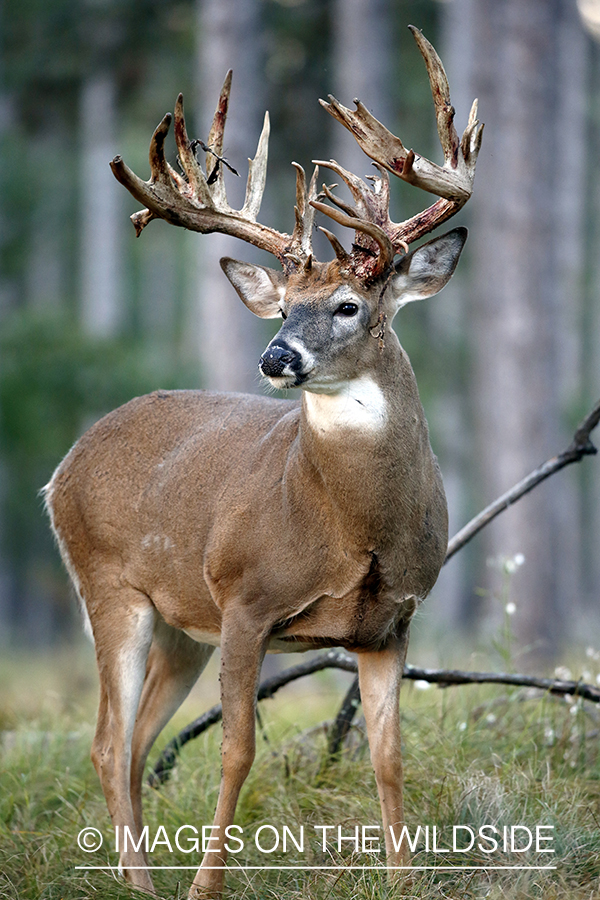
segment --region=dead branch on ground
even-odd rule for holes
[[[580,681],[553,679],[507,673],[471,672],[458,670],[428,669],[407,665],[404,670],[403,679],[437,684],[441,688],[457,685],[493,683],[534,688],[554,695],[585,699],[600,704],[600,688]],[[289,668],[263,682],[258,693],[258,701],[270,698],[281,688],[298,679],[322,670],[332,668],[354,673],[358,672],[356,660],[344,651],[332,650],[304,663]],[[182,747],[191,740],[197,737],[222,718],[222,705],[217,704],[185,728],[165,747],[148,779],[150,786],[158,786],[167,780]],[[359,694],[352,695],[352,685],[346,697],[348,707],[353,710],[352,716],[346,714],[347,726],[334,742],[334,726],[330,730],[328,741],[328,753],[332,756],[336,755],[351,724],[353,716],[360,702]]]

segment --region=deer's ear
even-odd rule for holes
[[[467,237],[467,228],[460,227],[428,242],[402,258],[397,264],[391,282],[394,313],[403,306],[410,302],[426,298],[437,293],[447,284],[455,269]]]
[[[286,279],[283,273],[270,268],[239,261],[229,258],[221,258],[220,263],[221,267],[243,302],[254,314],[262,318],[276,318],[281,316],[281,302],[285,294],[286,286]]]

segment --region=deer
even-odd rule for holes
[[[94,640],[100,681],[99,709],[92,754],[113,826],[135,837],[120,853],[119,870],[136,888],[153,893],[148,857],[141,843],[143,769],[154,741],[195,684],[216,647],[220,647],[220,686],[223,716],[221,780],[209,846],[191,886],[189,898],[221,897],[227,865],[227,831],[233,822],[238,797],[255,757],[256,696],[264,653],[342,647],[357,654],[361,696],[381,809],[388,870],[397,876],[410,862],[401,834],[404,821],[399,695],[413,613],[435,584],[447,550],[447,504],[412,366],[391,325],[401,306],[437,294],[452,277],[468,233],[460,226],[411,250],[410,245],[458,212],[471,195],[482,133],[475,99],[464,134],[458,138],[446,74],[436,51],[418,29],[410,26],[427,67],[444,161],[441,167],[408,149],[356,99],[353,111],[331,97],[322,107],[352,133],[377,170],[370,186],[333,160],[316,162],[311,182],[296,162],[295,224],[291,236],[257,222],[266,176],[269,124],[267,113],[254,160],[250,160],[244,206],[236,211],[226,202],[223,145],[232,74],[226,77],[207,142],[204,171],[188,138],[181,94],[174,108],[174,129],[180,172],[166,161],[164,143],[172,118],[168,113],[153,133],[149,154],[151,178],[143,182],[118,156],[110,163],[115,177],[145,208],[131,217],[138,236],[155,217],[199,233],[222,232],[267,251],[280,263],[277,269],[224,257],[220,266],[242,301],[256,316],[282,320],[259,361],[260,374],[275,389],[300,388],[300,400],[207,391],[159,391],[134,399],[99,420],[75,444],[44,489],[53,531]],[[430,207],[400,224],[389,219],[389,173],[439,198]],[[316,212],[355,232],[351,251],[323,225],[335,258],[320,263],[311,250]],[[351,203],[334,194],[335,184],[317,189],[319,165],[333,172],[349,188]]]

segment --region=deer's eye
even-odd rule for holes
[[[285,313],[282,309],[281,312],[281,316],[283,320],[287,319],[287,313]]]
[[[335,315],[339,315],[347,317],[351,317],[355,315],[358,311],[358,305],[354,303],[345,302],[340,305],[335,311]]]

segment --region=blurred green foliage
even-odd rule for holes
[[[137,338],[98,339],[83,333],[76,320],[65,311],[50,313],[21,309],[4,318],[0,342],[0,455],[4,485],[2,494],[3,552],[10,561],[12,604],[17,606],[33,592],[56,594],[46,639],[63,630],[71,615],[64,601],[64,590],[54,583],[60,560],[51,547],[51,537],[47,520],[42,511],[41,489],[66,451],[83,431],[102,415],[133,397],[159,387],[170,388],[195,386],[199,377],[197,367],[183,364],[170,346]],[[21,633],[31,635],[31,629],[24,620]]]
[[[82,430],[96,418],[138,394],[147,392],[159,384],[164,388],[193,385],[199,375],[191,368],[183,369],[170,347],[124,337],[109,339],[95,338],[83,332],[74,318],[60,310],[52,314],[25,310],[15,312],[4,320],[0,343],[3,363],[0,372],[0,449],[4,458],[11,466],[30,465],[38,459],[38,469],[56,462]]]

